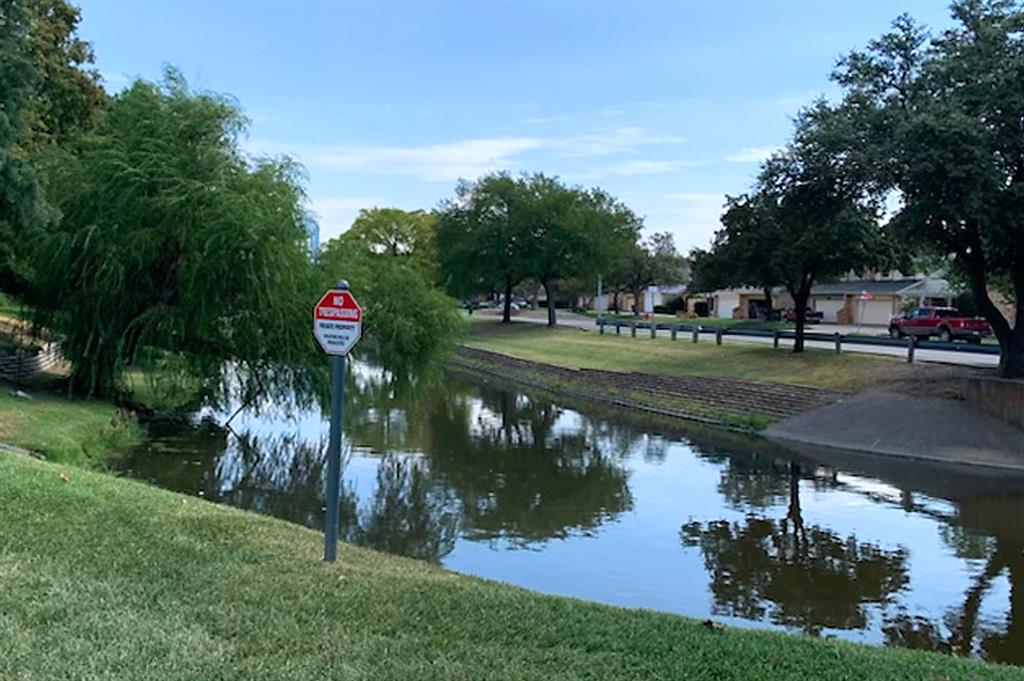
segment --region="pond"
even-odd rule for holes
[[[788,451],[765,441],[634,420],[624,414],[563,403],[550,397],[454,376],[412,394],[394,395],[377,367],[353,361],[348,387],[341,535],[348,541],[540,591],[624,606],[656,609],[741,626],[783,629],[877,644],[932,649],[1024,665],[1024,480],[996,472],[941,468],[922,463],[844,455],[833,451]],[[188,425],[152,426],[149,440],[120,464],[124,473],[175,490],[322,529],[324,457],[328,428],[319,409],[289,417],[266,410],[258,416],[244,411],[225,429],[226,414],[203,409]]]

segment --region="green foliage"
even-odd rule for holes
[[[397,258],[416,268],[430,279],[436,277],[437,261],[436,243],[438,223],[436,214],[420,210],[409,211],[393,208],[362,209],[350,229],[340,236],[336,248],[354,249],[370,257]]]
[[[28,130],[22,145],[28,148],[37,148],[46,144],[62,142],[77,134],[94,129],[109,99],[99,82],[99,73],[92,66],[94,55],[90,44],[75,35],[80,18],[80,10],[64,0],[33,0],[25,5],[30,14],[29,47],[36,77],[33,97],[27,113]]]
[[[32,301],[40,310],[39,321],[63,336],[63,349],[72,366],[72,388],[86,394],[108,394],[118,387],[121,374],[143,345],[180,354],[208,399],[224,399],[231,390],[248,402],[275,389],[279,397],[304,380],[294,369],[310,360],[309,306],[316,294],[316,279],[309,261],[303,222],[301,172],[289,160],[246,159],[236,142],[246,123],[234,102],[220,96],[191,92],[178,72],[168,71],[161,85],[139,81],[116,98],[98,133],[46,153],[41,160],[48,189],[64,215],[63,220],[40,242],[36,260],[38,275]]]
[[[556,284],[560,281],[592,276],[612,268],[617,257],[636,241],[642,221],[623,204],[601,190],[565,186],[558,179],[539,174],[513,177],[506,172],[484,176],[475,183],[462,182],[457,188],[455,199],[445,203],[441,212],[438,242],[442,272],[449,289],[458,296],[477,291],[502,290],[506,299],[505,322],[509,317],[508,303],[513,287],[528,277],[540,283],[547,292],[549,325],[555,323]]]
[[[610,272],[606,279],[607,288],[614,292],[630,291],[634,297],[634,314],[640,314],[640,303],[644,290],[653,285],[660,284],[678,284],[685,280],[689,273],[689,262],[676,251],[672,235],[667,232],[653,234],[646,241],[638,241],[614,254]]]
[[[31,104],[37,77],[31,58],[31,20],[26,3],[16,1],[0,3],[0,291],[17,292],[23,289],[29,275],[29,270],[20,255],[23,242],[29,237],[29,231],[39,227],[47,216],[36,176],[21,150],[16,147],[28,129],[26,114]]]
[[[439,218],[437,243],[441,277],[450,293],[461,297],[498,288],[507,293],[530,274],[529,247],[525,221],[528,217],[522,183],[505,172],[486,176],[474,183],[463,181],[457,186],[455,199],[444,202]]]
[[[925,253],[948,260],[967,282],[1002,346],[1002,371],[1005,376],[1024,375],[1024,246],[1024,138],[1021,134],[1024,100],[1024,10],[1019,3],[996,0],[962,0],[952,5],[953,27],[934,39],[907,15],[895,20],[892,30],[841,61],[833,77],[846,89],[842,109],[859,131],[849,153],[871,168],[879,190],[899,190],[904,205],[892,226],[905,239]],[[1017,306],[1015,326],[993,302],[988,292],[1007,289]]]
[[[421,211],[406,212],[395,209],[374,209],[361,212],[351,229],[325,245],[318,259],[319,279],[324,287],[329,287],[339,279],[346,279],[364,310],[364,333],[367,341],[380,362],[397,376],[406,376],[436,364],[451,349],[463,329],[464,323],[455,302],[434,285],[434,217]]]
[[[697,269],[704,284],[768,287],[783,285],[793,298],[797,314],[794,352],[803,352],[804,312],[813,283],[882,264],[886,256],[885,242],[877,220],[878,207],[869,190],[869,184],[862,168],[846,153],[851,133],[846,120],[822,101],[800,114],[792,143],[764,163],[753,193],[729,200],[710,255],[698,254]]]

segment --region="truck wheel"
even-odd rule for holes
[[[940,342],[947,343],[952,341],[953,339],[952,335],[949,329],[945,327],[940,328],[938,335]]]
[[[890,338],[895,339],[902,339],[903,333],[899,327],[895,326],[890,326],[889,332]]]

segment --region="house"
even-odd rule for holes
[[[746,287],[738,288],[721,289],[708,293],[696,293],[687,298],[686,312],[692,316],[743,319],[757,319],[765,317],[766,305],[766,297],[763,289]],[[777,288],[772,290],[772,303],[775,310],[785,309],[792,306],[791,298],[783,289]]]
[[[887,325],[892,317],[900,313],[907,300],[916,305],[929,305],[944,306],[951,305],[955,294],[946,280],[933,276],[907,278],[890,278],[870,280],[855,279],[816,285],[812,289],[808,306],[823,313],[823,321],[842,324]]]
[[[910,277],[895,273],[871,279],[849,278],[835,283],[819,284],[813,287],[808,305],[811,309],[823,312],[823,322],[847,324],[887,325],[892,316],[900,313],[907,300],[916,305],[951,305],[955,294],[946,280],[934,275]],[[717,290],[709,293],[691,293],[686,300],[686,312],[692,316],[743,319],[763,319],[765,312],[765,293],[763,289],[744,287]],[[775,312],[793,308],[793,300],[783,288],[774,288],[772,292],[772,305]]]
[[[641,311],[653,311],[654,307],[666,305],[671,301],[685,296],[688,287],[684,284],[672,284],[670,285],[657,285],[648,287],[641,298],[640,303]],[[597,300],[595,296],[580,296],[578,303],[581,308],[607,311],[615,309],[616,297],[613,293],[605,292],[603,296],[603,307],[599,306],[602,301]],[[631,292],[623,292],[617,295],[618,309],[624,311],[633,310],[634,297]]]

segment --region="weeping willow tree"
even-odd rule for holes
[[[173,359],[178,372],[192,380],[207,401],[234,397],[247,402],[292,392],[314,355],[308,316],[318,288],[304,229],[302,169],[286,159],[250,159],[240,150],[239,139],[247,123],[235,102],[222,96],[191,91],[179,73],[169,69],[161,83],[139,81],[115,98],[98,131],[47,153],[39,162],[48,195],[63,217],[36,245],[36,281],[32,293],[42,324],[62,337],[63,350],[71,365],[71,389],[87,395],[112,395],[123,389],[124,371],[144,352]]]
[[[365,313],[364,332],[368,348],[394,376],[407,378],[415,374],[426,375],[453,346],[463,328],[463,322],[455,301],[443,293],[435,284],[436,260],[435,241],[436,219],[432,215],[417,211],[408,212],[395,209],[364,210],[347,232],[325,244],[318,261],[322,285],[329,286],[340,278],[348,280]]]

